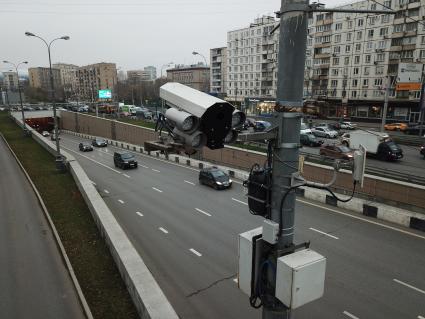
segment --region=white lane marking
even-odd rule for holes
[[[310,228],[312,227],[308,228],[311,230],[319,233],[325,235],[334,239],[339,239],[338,237],[334,236],[322,231],[318,230],[314,228]]]
[[[106,168],[119,174],[121,174],[122,173],[102,163],[92,159],[91,158],[81,154],[77,152],[63,146],[62,147],[62,148],[77,154],[80,156],[85,158],[89,160]]]
[[[137,164],[140,166],[144,168],[149,168],[149,167],[141,164]]]
[[[154,169],[151,170],[159,173],[161,171]]]
[[[105,189],[104,192],[107,194],[109,194],[109,191]]]
[[[345,311],[342,313],[350,318],[355,319],[359,319],[359,318],[350,313],[346,311]]]
[[[90,180],[91,183],[96,186],[96,183]]]
[[[125,174],[122,175],[126,177],[128,178],[131,178],[129,175]]]
[[[396,279],[393,279],[394,282],[398,283],[414,290],[420,293],[425,294],[425,291],[423,290],[406,283]]]
[[[199,257],[200,257],[203,255],[194,249],[192,248],[188,250],[190,250],[190,251]]]
[[[423,239],[425,239],[425,236],[424,236],[406,231],[401,229],[383,224],[370,220],[364,218],[339,211],[331,208],[306,201],[298,199],[297,200],[297,201],[311,206],[316,207],[336,213],[342,215],[355,219],[379,226],[412,236]]]
[[[124,201],[120,199],[117,201],[120,202],[122,204],[124,204]]]
[[[159,231],[160,229],[163,233],[168,234],[168,231],[165,229],[161,227],[159,227]]]
[[[236,283],[238,283],[238,278],[234,278],[233,281]]]
[[[135,213],[141,217],[145,216],[140,212],[137,212]]]
[[[418,315],[417,319],[425,319],[425,317],[421,316],[422,315]]]
[[[153,187],[152,188],[152,189],[158,192],[162,193],[163,191],[157,188]]]
[[[195,183],[185,180],[184,181],[184,182],[190,184],[191,185],[195,185]]]
[[[245,205],[249,205],[248,204],[244,202],[234,198],[232,198],[232,200]]]
[[[196,212],[197,210],[198,212],[210,217],[212,216],[212,215],[198,208],[195,208]]]

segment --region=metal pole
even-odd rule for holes
[[[388,104],[389,95],[390,87],[390,80],[388,75],[386,78],[386,86],[384,100],[384,105],[382,119],[380,130],[380,132],[384,132],[385,130],[384,125],[385,127],[387,114]]]
[[[23,127],[25,133],[26,131],[26,127],[24,111],[23,106],[21,90],[20,84],[18,70],[16,66],[17,78],[18,87],[20,102],[22,115]]]
[[[271,207],[271,219],[277,223],[282,222],[277,244],[273,248],[273,253],[268,257],[271,264],[276,265],[277,251],[293,246],[295,205],[295,194],[291,189],[291,176],[298,171],[301,114],[303,103],[303,93],[304,79],[305,57],[308,16],[305,11],[295,11],[287,12],[292,8],[307,8],[309,0],[282,0],[281,5],[280,37],[279,42],[277,95],[277,103],[274,115],[275,122],[279,127],[278,137],[273,148],[273,164]],[[291,318],[291,311],[275,299],[275,302],[263,306],[262,319]],[[267,276],[267,281],[273,288],[271,292],[275,290],[275,274],[270,270]],[[280,206],[283,196],[288,192],[281,212]]]

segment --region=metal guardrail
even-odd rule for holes
[[[425,144],[425,137],[416,136],[408,135],[396,135],[390,134],[391,138],[397,143],[403,145],[416,146],[420,146],[424,144]]]

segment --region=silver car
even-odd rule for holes
[[[331,130],[327,127],[314,127],[311,131],[315,136],[329,138],[334,138],[338,137],[338,132],[333,130]]]

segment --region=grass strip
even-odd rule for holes
[[[123,318],[138,318],[138,314],[124,283],[121,278],[118,270],[109,250],[99,232],[89,210],[70,173],[58,173],[55,167],[54,157],[31,138],[25,138],[21,128],[11,120],[6,112],[0,112],[0,130],[3,134],[30,176],[39,191],[56,227],[94,318],[110,319]]]

